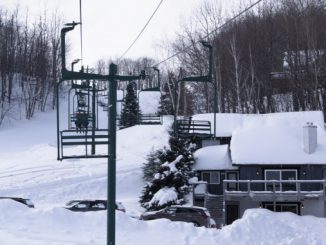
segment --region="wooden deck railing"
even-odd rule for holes
[[[231,197],[248,197],[255,198],[272,196],[294,197],[307,198],[322,197],[326,199],[325,195],[326,189],[326,180],[223,180],[223,186],[224,194],[227,199]],[[228,188],[232,184],[232,189]],[[233,187],[236,186],[236,189]]]

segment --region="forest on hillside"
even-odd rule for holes
[[[146,68],[148,76],[146,81],[137,81],[138,89],[157,85],[157,73],[151,68],[159,63],[162,81],[161,86],[163,102],[168,104],[164,113],[172,113],[175,98],[177,103],[176,111],[178,115],[190,115],[196,113],[213,112],[214,98],[214,88],[217,92],[217,112],[240,113],[266,113],[284,111],[319,110],[326,111],[326,52],[326,0],[277,0],[263,2],[232,21],[230,17],[224,16],[220,3],[203,3],[199,8],[195,9],[191,19],[185,21],[174,40],[164,40],[158,45],[165,57],[174,57],[163,63],[150,57],[141,57],[137,59],[119,59],[119,74],[139,74],[140,70]],[[31,118],[36,110],[43,111],[48,107],[54,108],[56,103],[55,86],[60,76],[60,30],[63,25],[62,20],[56,15],[50,17],[44,14],[32,22],[17,9],[14,13],[0,9],[0,126],[4,118]],[[205,40],[213,46],[213,83],[179,83],[176,88],[176,82],[186,76],[202,76],[208,73],[208,51],[201,45],[200,40]],[[94,71],[107,75],[109,62],[117,60],[99,60]],[[118,88],[125,89],[128,85],[122,82]],[[234,10],[233,17],[241,11]],[[178,91],[174,99],[174,90]]]
[[[150,58],[141,58],[137,60],[125,59],[119,63],[119,69],[127,73],[139,72],[143,67],[151,67],[158,63],[162,73],[162,93],[165,101],[169,100],[170,105],[174,105],[174,90],[177,89],[177,114],[189,116],[195,113],[213,112],[214,98],[214,88],[217,88],[217,112],[226,113],[267,113],[287,111],[321,110],[326,112],[326,52],[326,26],[326,0],[276,0],[274,1],[264,1],[255,8],[251,9],[232,21],[222,14],[222,9],[219,3],[210,3],[204,2],[199,8],[195,9],[191,19],[187,20],[173,41],[163,40],[159,46],[166,57],[174,56],[164,63]],[[177,88],[175,82],[187,76],[202,76],[208,73],[208,51],[200,44],[201,39],[208,42],[213,46],[213,82],[216,86],[209,83],[178,83]],[[105,61],[99,61],[100,67],[104,65]],[[235,10],[233,16],[237,15],[240,11]],[[153,73],[148,80],[155,79]]]
[[[174,68],[169,67],[170,74],[170,80],[177,79],[186,75],[202,75],[207,73],[208,65],[208,57],[207,52],[197,40],[207,40],[213,45],[213,75],[217,90],[218,112],[259,113],[266,113],[282,111],[321,110],[326,111],[326,68],[326,25],[326,0],[276,0],[274,1],[266,1],[257,8],[247,12],[239,18],[220,28],[227,20],[222,16],[218,5],[203,4],[201,8],[197,9],[193,19],[189,21],[175,41],[170,44],[171,53],[178,53]],[[213,86],[201,83],[185,85],[191,93],[193,113],[213,112]],[[174,83],[170,83],[171,88]]]
[[[59,77],[60,57],[60,29],[62,24],[58,16],[49,17],[45,14],[37,20],[32,22],[20,12],[18,7],[13,13],[0,9],[0,125],[5,118],[19,119],[23,117],[30,119],[36,110],[43,111],[49,106],[54,108],[55,102],[55,96],[53,96],[55,89],[55,85]]]

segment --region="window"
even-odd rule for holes
[[[265,170],[265,180],[297,180],[297,170],[289,169],[277,169],[273,170]],[[296,191],[296,184],[294,183],[285,183],[277,182],[275,183],[266,183],[265,188],[268,191],[272,191],[275,187],[275,191]]]
[[[176,207],[171,207],[166,209],[165,208],[166,213],[171,214],[172,215],[176,213]]]
[[[226,179],[229,180],[238,180],[238,173],[236,172],[226,172]],[[227,190],[230,191],[234,191],[238,190],[238,183],[227,183]]]
[[[268,203],[264,205],[265,208],[271,210],[271,211],[282,212],[291,212],[296,214],[300,214],[299,209],[299,205],[296,203],[276,203],[275,206],[275,211],[274,209],[274,205],[272,203]]]
[[[79,209],[87,209],[89,206],[85,203],[80,203],[75,206]]]
[[[92,207],[92,208],[105,209],[106,208],[104,203],[98,202],[97,202],[93,204]]]
[[[202,172],[202,180],[205,181],[210,184],[220,184],[220,172]]]

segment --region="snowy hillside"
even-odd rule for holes
[[[80,198],[106,198],[106,182],[107,160],[103,159],[81,160],[67,160],[60,162],[56,160],[56,143],[55,112],[36,115],[31,121],[17,122],[13,126],[8,125],[0,130],[0,176],[1,196],[17,196],[29,198],[35,203],[35,209],[31,209],[13,201],[5,200],[0,200],[0,244],[21,245],[50,245],[101,245],[106,243],[106,212],[75,213],[62,208],[67,201]],[[288,213],[276,214],[266,210],[256,209],[247,211],[242,219],[220,230],[195,227],[191,224],[179,222],[171,222],[167,220],[141,221],[129,216],[137,216],[143,211],[137,202],[144,184],[141,178],[141,168],[146,156],[151,150],[160,148],[167,144],[168,137],[167,129],[172,120],[165,118],[165,125],[137,126],[118,131],[117,154],[117,199],[123,203],[127,210],[126,214],[116,211],[117,233],[116,237],[118,245],[133,244],[157,245],[236,244],[326,244],[324,233],[326,226],[326,219],[310,217],[301,217]]]

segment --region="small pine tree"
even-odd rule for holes
[[[174,114],[173,109],[173,105],[171,99],[170,93],[169,90],[168,85],[166,82],[163,87],[163,90],[160,99],[159,110],[159,114],[160,116],[165,115],[172,115]]]
[[[121,113],[121,115],[120,126],[123,128],[130,127],[138,124],[140,119],[141,114],[137,98],[136,93],[134,90],[135,85],[133,82],[129,82],[127,86],[127,91],[123,104],[123,109]]]
[[[167,149],[165,148],[161,149],[158,149],[160,150],[150,152],[146,159],[146,163],[144,165],[142,169],[143,171],[143,179],[146,181],[150,181],[153,179],[154,175],[154,174],[158,172],[160,167],[166,160],[166,155]]]
[[[169,145],[170,149],[159,150],[155,152],[151,152],[147,158],[147,162],[143,168],[144,172],[143,176],[145,180],[149,181],[144,188],[140,200],[141,206],[149,210],[158,210],[173,204],[182,204],[186,203],[186,196],[189,192],[189,179],[194,176],[194,174],[191,168],[194,162],[192,153],[195,151],[195,145],[189,141],[175,137],[170,133]],[[161,195],[165,195],[163,199]]]

